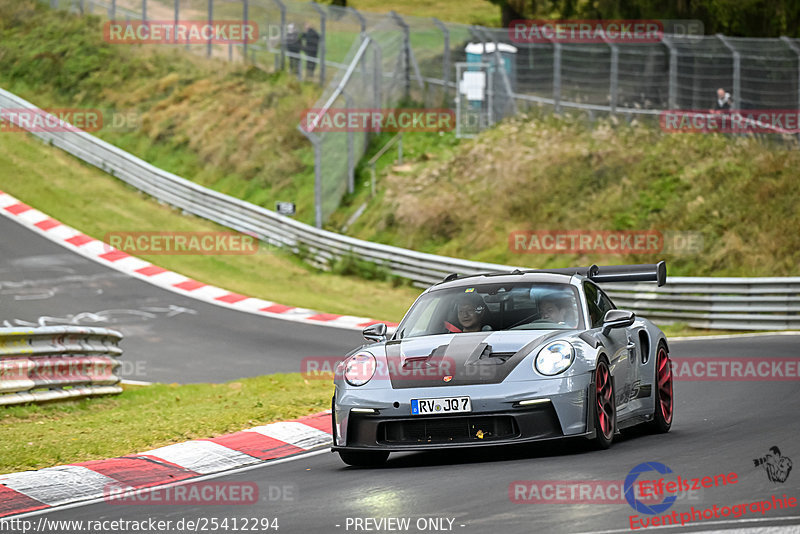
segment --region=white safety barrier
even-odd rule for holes
[[[0,328],[0,406],[121,393],[120,379],[115,373],[120,364],[118,359],[122,353],[119,343],[123,334],[110,329],[68,326],[26,329],[12,328]]]

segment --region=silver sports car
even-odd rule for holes
[[[390,337],[385,324],[369,325],[362,334],[370,343],[350,353],[336,370],[333,409],[334,450],[347,465],[372,466],[385,462],[390,452],[507,444],[582,436],[601,448],[609,448],[618,429],[646,423],[656,432],[668,432],[673,418],[672,377],[666,335],[650,321],[618,308],[595,283],[649,281],[665,284],[666,264],[658,264],[491,273],[461,277],[450,275],[424,292],[416,301]]]

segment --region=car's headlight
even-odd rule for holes
[[[377,366],[375,357],[370,352],[360,352],[345,360],[344,378],[351,386],[361,386],[367,383],[373,376]]]
[[[550,376],[558,374],[569,368],[574,359],[574,348],[569,342],[563,341],[559,341],[548,344],[540,350],[534,362],[535,368],[541,374]]]

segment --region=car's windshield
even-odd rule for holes
[[[577,290],[569,284],[540,283],[515,283],[511,284],[483,284],[431,291],[417,301],[398,328],[396,339],[438,334],[453,333],[483,332],[499,330],[543,330],[580,328],[582,321],[579,311]]]

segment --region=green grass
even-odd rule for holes
[[[600,121],[591,125],[577,117],[517,116],[469,141],[456,142],[451,135],[406,134],[405,166],[392,166],[394,155],[387,154],[379,167],[378,194],[347,233],[355,237],[432,253],[537,269],[594,264],[650,263],[657,259],[666,259],[670,276],[795,276],[800,274],[800,234],[785,229],[800,227],[800,212],[795,208],[800,191],[795,169],[800,165],[800,152],[795,147],[769,144],[745,137],[696,134],[664,134],[656,127],[636,123],[629,125]],[[509,247],[509,233],[521,230],[654,230],[662,232],[693,232],[703,238],[700,250],[665,251],[656,255],[546,254],[518,253]],[[340,225],[369,195],[362,189],[331,222]],[[364,174],[358,183],[363,188]]]
[[[452,0],[405,0],[401,2],[387,2],[383,0],[350,0],[347,5],[360,10],[386,13],[392,9],[402,15],[407,15],[417,17],[435,17],[444,22],[451,22],[472,25],[470,24],[498,27],[501,22],[499,6],[493,4],[486,0],[468,0],[464,1]]]
[[[3,439],[0,443],[0,474],[139,453],[150,449],[198,438],[209,438],[276,421],[290,419],[319,412],[329,408],[333,389],[330,379],[305,379],[299,374],[275,374],[219,384],[160,384],[144,387],[124,386],[124,392],[118,396],[68,401],[41,405],[9,406],[0,411],[0,424],[3,428]]]
[[[1,133],[0,138],[0,189],[97,239],[103,239],[106,233],[116,231],[221,231],[225,229],[202,219],[181,214],[178,210],[163,205],[104,173],[80,162],[63,152],[21,133]],[[164,255],[142,256],[146,260],[209,284],[213,284],[235,292],[258,297],[284,304],[330,312],[398,321],[420,291],[406,286],[394,287],[390,282],[366,281],[354,276],[343,276],[312,270],[295,257],[263,246],[256,255]]]

